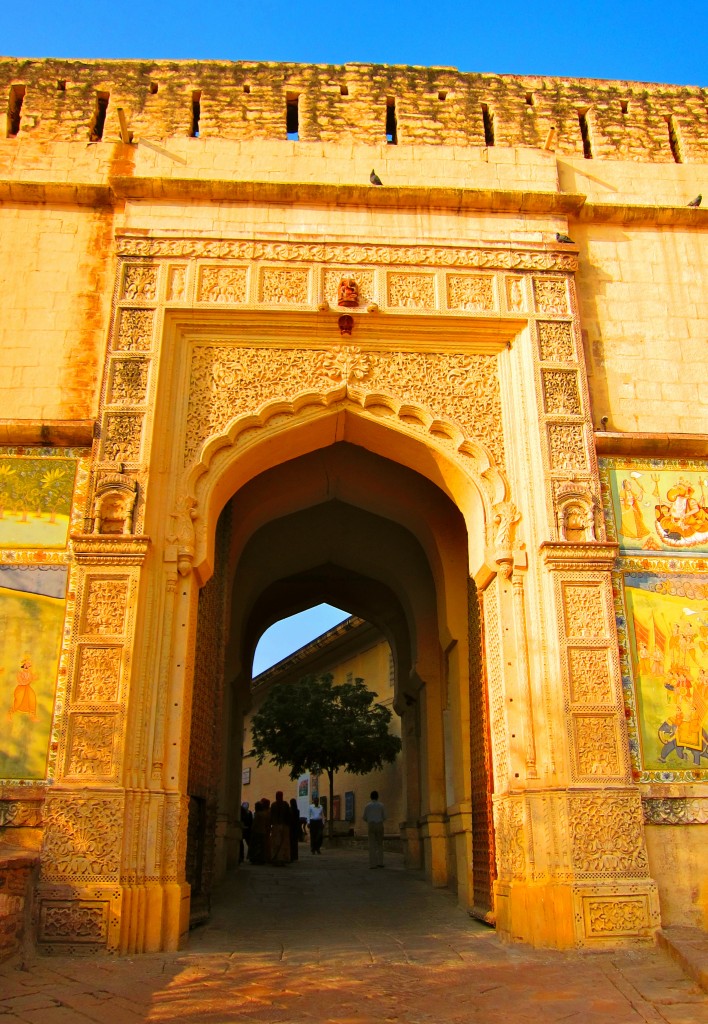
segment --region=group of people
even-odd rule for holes
[[[298,859],[300,841],[304,840],[304,824],[308,826],[311,855],[320,855],[324,836],[324,809],[316,795],[309,807],[307,819],[301,818],[297,800],[293,797],[287,804],[282,791],[277,791],[273,803],[267,797],[258,800],[252,813],[246,800],[241,804],[241,822],[242,834],[240,856],[241,863],[246,857],[253,864],[272,864],[276,866],[283,866]],[[369,862],[371,868],[383,867],[383,846],[385,811],[376,791],[372,791],[370,800],[364,809],[363,818],[367,824],[369,841]]]

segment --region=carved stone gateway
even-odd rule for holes
[[[61,711],[55,781],[46,802],[38,939],[47,950],[103,948],[128,952],[176,947],[189,922],[189,888],[184,875],[189,823],[198,812],[193,784],[208,749],[234,775],[240,754],[213,730],[231,700],[223,676],[224,632],[214,626],[223,614],[229,542],[216,536],[218,515],[233,495],[238,530],[241,492],[281,463],[323,446],[324,435],[367,448],[442,487],[467,526],[467,550],[439,555],[460,566],[476,600],[443,593],[436,600],[457,607],[449,622],[468,657],[451,660],[445,687],[426,662],[424,640],[398,693],[407,744],[408,862],[422,861],[433,883],[455,885],[461,901],[510,937],[551,946],[597,946],[650,937],[658,924],[657,894],[648,870],[640,802],[631,782],[612,608],[611,568],[616,549],[605,541],[574,295],[574,257],[544,249],[407,246],[223,240],[125,233],[118,237],[117,299],[106,362],[103,400],[85,510],[86,532],[73,534],[75,608],[66,642],[67,690]],[[211,828],[215,863],[226,862],[235,824],[229,805],[216,803]],[[356,325],[351,341],[336,330],[338,310],[319,300],[334,289]],[[453,708],[447,753],[433,725]],[[471,758],[475,783],[458,768]],[[469,707],[487,721],[479,735]],[[281,495],[274,516],[291,511]]]

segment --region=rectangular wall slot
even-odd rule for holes
[[[151,82],[149,88],[149,93],[152,95],[157,95],[159,86],[157,82]]]
[[[483,103],[481,106],[482,112],[484,130],[485,144],[488,146],[495,146],[495,134],[494,115],[488,104]]]
[[[348,96],[349,94],[348,86],[345,84],[341,85],[340,86],[340,95],[343,96]]]
[[[438,97],[439,101],[445,101],[447,98],[447,92],[443,90],[442,90],[438,92]]]
[[[89,130],[89,137],[90,141],[100,141],[103,135],[109,102],[110,94],[107,92],[97,92],[95,110]]]
[[[386,103],[386,126],[385,128],[387,143],[393,145],[397,145],[397,126],[396,103],[395,98],[388,97]]]
[[[243,90],[244,94],[250,94],[251,90],[251,88],[250,84],[246,83],[243,86]]]
[[[58,92],[66,92],[66,80],[58,80],[56,86]]]
[[[525,96],[525,101],[527,105],[532,107],[535,105],[534,96],[532,92],[527,92]]]
[[[12,85],[10,89],[7,114],[7,123],[6,136],[9,138],[15,137],[20,131],[21,111],[26,89],[25,85]]]
[[[627,115],[629,111],[629,100],[621,100],[620,102],[622,115]]]
[[[201,91],[197,90],[192,92],[192,111],[190,131],[190,137],[199,138],[200,130],[201,104]]]
[[[592,159],[593,157],[591,136],[588,116],[589,112],[589,108],[578,111],[578,117],[583,147],[583,154],[586,159]]]
[[[286,129],[288,141],[299,141],[299,94],[288,93],[286,97]]]
[[[675,120],[673,115],[668,115],[666,118],[668,130],[669,142],[672,155],[675,163],[684,163],[682,147]]]

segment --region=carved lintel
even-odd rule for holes
[[[80,564],[131,565],[140,565],[145,559],[151,539],[147,536],[124,535],[80,534],[71,536],[71,544],[76,562]]]
[[[548,541],[541,544],[539,550],[545,564],[552,570],[582,570],[609,571],[613,568],[619,549],[619,544],[600,542],[577,543],[569,542],[554,542]]]

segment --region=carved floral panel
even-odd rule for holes
[[[122,649],[118,647],[93,647],[82,645],[79,647],[74,694],[74,701],[90,703],[117,702],[119,695]]]
[[[622,772],[618,751],[617,732],[614,715],[583,715],[574,717],[573,724],[577,768],[580,775],[587,776],[619,776]]]
[[[587,455],[585,445],[584,427],[578,424],[548,424],[548,437],[551,469],[556,470],[583,470],[587,468]]]
[[[533,282],[535,302],[537,311],[542,314],[568,315],[568,300],[566,283],[564,279],[548,278],[534,278]]]
[[[65,943],[106,943],[108,934],[109,901],[45,900],[41,903],[39,930],[40,942]]]
[[[139,461],[143,418],[142,414],[123,413],[105,414],[102,444],[102,456],[105,460],[120,463],[131,463]]]
[[[242,303],[246,301],[247,295],[247,268],[217,265],[215,266],[204,266],[200,269],[197,292],[197,301],[216,303]]]
[[[411,273],[407,274],[399,273],[389,273],[388,278],[388,305],[394,308],[407,308],[432,309],[436,308],[435,281],[433,275]]]
[[[453,309],[476,311],[485,311],[494,309],[495,305],[493,277],[488,276],[466,275],[451,275],[447,276],[447,292],[448,308]]]
[[[55,794],[49,797],[45,806],[45,824],[42,853],[42,874],[45,879],[100,880],[118,875],[123,827],[123,800],[119,797],[103,796],[86,791],[86,796],[73,791],[69,798]]]
[[[563,587],[563,604],[566,629],[566,635],[570,637],[600,637],[607,635],[607,624],[602,590],[599,584],[585,585],[581,584],[565,583]]]
[[[585,875],[648,877],[648,864],[644,841],[643,825],[639,799],[605,791],[597,794],[571,796],[569,802],[573,865],[577,873]]]
[[[124,267],[122,296],[124,300],[135,302],[152,302],[156,300],[159,268],[141,264],[128,264]]]
[[[539,321],[537,325],[539,344],[539,356],[542,361],[555,362],[574,362],[576,358],[575,344],[571,324],[566,322]]]
[[[646,898],[613,896],[602,898],[584,898],[586,933],[590,936],[633,935],[650,927],[649,915]]]
[[[119,578],[91,578],[88,582],[88,587],[85,598],[85,607],[82,625],[83,632],[87,634],[122,634],[124,630],[128,590],[128,580]]]
[[[543,370],[542,375],[545,411],[550,414],[581,415],[581,408],[577,374],[575,371]]]
[[[113,714],[75,714],[71,716],[69,728],[67,774],[75,776],[99,777],[108,778],[114,773],[114,751],[116,736],[117,716]]]
[[[610,703],[614,699],[613,695],[608,650],[603,648],[570,647],[568,651],[571,702],[594,704]]]
[[[115,349],[119,351],[148,351],[152,345],[154,310],[130,309],[122,309],[119,313]]]
[[[262,268],[261,274],[260,289],[261,300],[266,303],[277,304],[299,305],[308,304],[309,297],[310,272],[306,269],[276,268]]]
[[[138,358],[113,360],[108,399],[109,404],[134,405],[139,405],[145,402],[147,387],[149,360]]]
[[[526,860],[524,848],[524,807],[522,801],[506,799],[494,802],[495,840],[499,879],[509,879],[524,880],[526,872]]]

